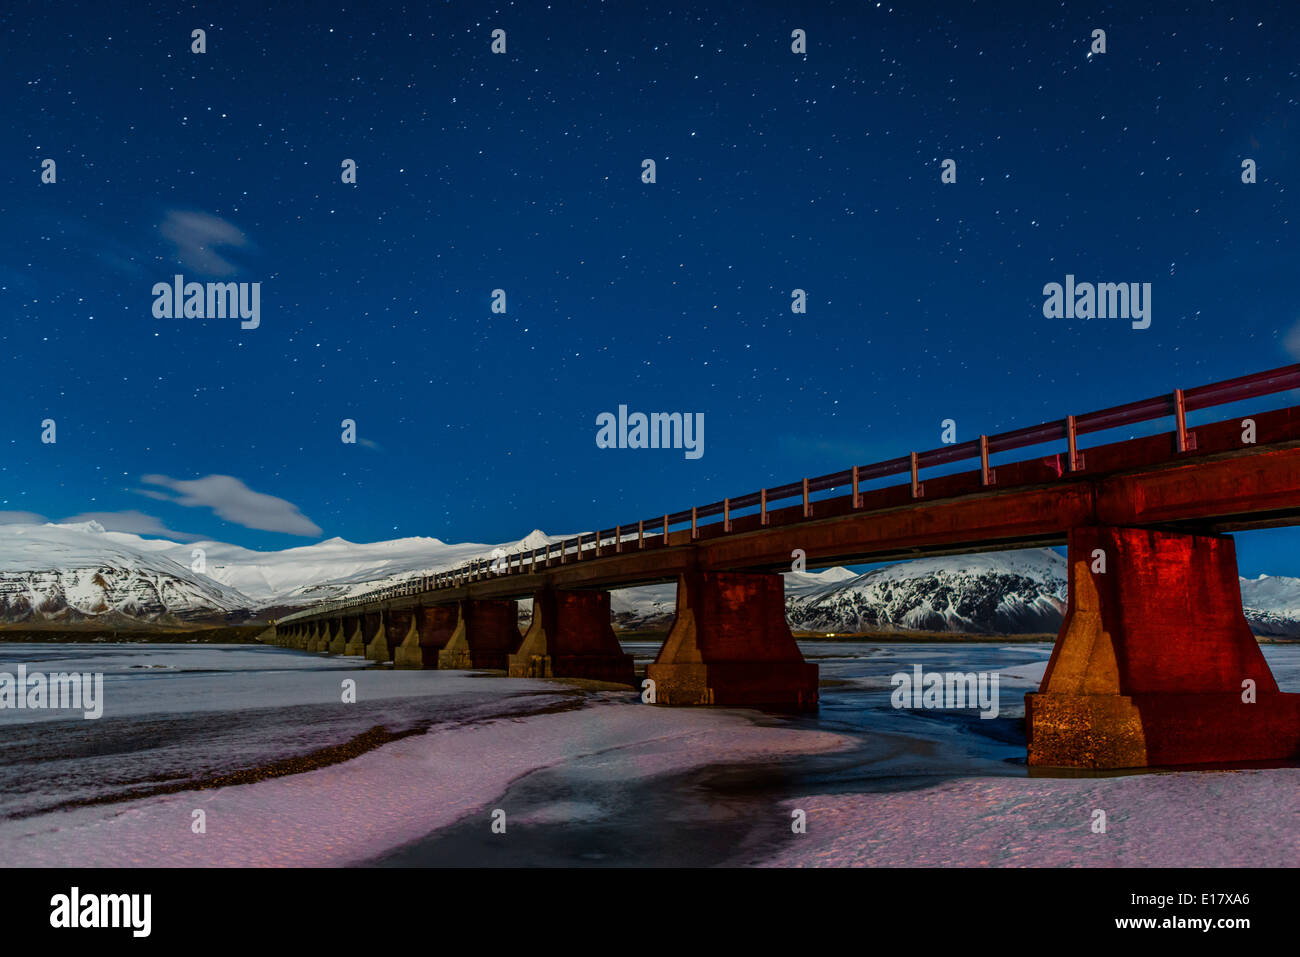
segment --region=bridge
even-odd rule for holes
[[[398,668],[492,668],[517,677],[579,677],[634,684],[633,664],[612,632],[610,590],[659,582],[677,582],[676,616],[655,662],[645,669],[658,705],[720,705],[808,711],[818,705],[818,669],[804,659],[786,621],[782,575],[800,549],[809,568],[1058,544],[1068,545],[1068,609],[1040,689],[1025,696],[1030,765],[1111,768],[1276,760],[1300,756],[1300,694],[1281,693],[1243,615],[1232,531],[1290,525],[1300,521],[1300,406],[1291,406],[1190,426],[1188,414],[1300,388],[1298,364],[891,459],[584,534],[546,546],[481,560],[357,597],[325,602],[276,621],[272,641],[291,647],[391,661]],[[1084,448],[1082,436],[1168,419],[1168,430]],[[531,596],[535,612],[526,634],[518,630],[517,601]],[[1018,450],[1032,457],[993,462]]]

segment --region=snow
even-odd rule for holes
[[[1296,791],[1300,786],[1300,769],[1281,768],[1261,771],[1149,773],[1090,778],[1009,778],[983,777],[937,783],[923,789],[871,793],[806,795],[783,802],[789,808],[801,808],[807,813],[807,833],[761,863],[766,866],[981,867],[996,866],[1075,867],[1292,867],[1296,860],[1295,825]],[[1106,833],[1093,832],[1094,810],[1106,811]]]
[[[86,617],[112,610],[130,614],[137,611],[230,611],[248,607],[249,599],[238,590],[191,571],[189,551],[175,557],[139,550],[93,521],[66,525],[0,525],[0,611],[19,605],[64,604]]]
[[[493,802],[512,781],[534,771],[596,754],[605,773],[621,784],[712,763],[741,763],[847,748],[849,739],[830,732],[759,727],[741,714],[716,710],[672,709],[605,700],[581,711],[536,715],[469,726],[453,726],[398,740],[343,764],[237,787],[161,796],[119,804],[81,808],[0,823],[0,844],[9,860],[29,866],[67,865],[88,866],[332,866],[359,862],[418,839],[469,814],[481,813],[486,829]],[[206,811],[207,833],[196,835],[188,827],[194,810]],[[544,815],[572,823],[571,812],[552,808]],[[497,682],[479,681],[480,693],[491,695]]]
[[[792,626],[815,630],[857,631],[874,630],[942,630],[968,632],[1031,633],[1057,631],[1064,612],[1067,590],[1065,558],[1050,548],[1040,548],[956,556],[937,556],[890,565],[847,580],[836,581],[792,595],[787,607]]]
[[[837,662],[820,659],[825,685],[821,714],[781,720],[735,709],[653,707],[637,703],[636,692],[579,692],[558,682],[484,677],[449,671],[350,670],[344,661],[269,647],[13,646],[8,653],[44,667],[139,676],[115,687],[102,722],[79,722],[93,741],[149,743],[129,752],[84,748],[79,728],[24,724],[3,728],[15,754],[39,753],[42,761],[0,763],[0,853],[7,862],[29,866],[327,866],[368,862],[433,835],[481,826],[487,834],[492,809],[505,810],[509,827],[554,832],[561,845],[586,827],[609,843],[652,826],[656,844],[687,838],[713,844],[713,862],[786,866],[1289,866],[1295,854],[1295,796],[1300,768],[1077,775],[1025,770],[1015,702],[1044,665],[1048,647],[954,644],[813,645],[844,654]],[[345,762],[283,777],[58,809],[65,801],[243,768],[345,741],[376,723],[399,729],[430,715],[435,723]],[[931,670],[999,671],[1003,709],[996,723],[954,713],[890,708],[887,676],[914,663]],[[1280,685],[1291,690],[1300,678],[1300,647],[1271,646],[1265,653]],[[342,705],[336,693],[341,677],[357,678],[360,704]],[[788,823],[795,808],[806,811],[807,834],[791,834]],[[1106,834],[1091,831],[1095,809],[1107,813]],[[191,831],[194,810],[206,812],[206,834]],[[1003,733],[981,734],[985,724],[1000,725]]]
[[[1300,579],[1289,577],[1261,575],[1256,579],[1240,579],[1243,604],[1247,607],[1265,610],[1287,617],[1300,620]]]
[[[357,594],[489,556],[496,547],[511,552],[560,541],[564,536],[549,536],[537,529],[518,541],[496,545],[475,543],[448,544],[437,538],[415,537],[370,543],[353,543],[337,537],[313,544],[266,553],[212,540],[184,543],[107,530],[93,522],[37,525],[0,525],[0,619],[6,608],[42,607],[58,612],[64,603],[84,616],[111,610],[148,617],[167,612],[228,611],[291,604],[305,605],[328,598]],[[202,550],[204,571],[194,572],[195,550]]]

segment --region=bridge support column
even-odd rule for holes
[[[1227,536],[1199,535],[1142,529],[1095,526],[1072,529],[1069,539],[1069,605],[1039,692],[1025,695],[1029,764],[1061,767],[1118,768],[1283,759],[1300,754],[1300,694],[1281,693],[1243,614],[1233,538]]]
[[[676,618],[655,662],[647,667],[646,677],[655,682],[655,703],[666,705],[715,705],[756,707],[799,711],[816,709],[818,698],[818,667],[805,662],[788,626],[784,606],[784,583],[780,575],[720,572],[689,572],[678,577]]]
[[[343,649],[347,649],[347,618],[338,618],[331,621],[329,631],[325,637],[325,648],[320,649],[329,654],[343,654]]]
[[[316,652],[327,651],[332,637],[334,622],[330,620],[325,620],[321,622],[315,641],[308,645],[309,650]]]
[[[518,628],[518,602],[511,600],[462,600],[460,604],[459,618],[455,630],[438,656],[438,669],[461,669],[474,668],[507,669],[509,656],[518,650],[522,637]]]
[[[394,660],[395,667],[407,669],[436,669],[439,665],[439,652],[449,641],[459,621],[459,604],[452,603],[424,608],[415,608],[410,627],[407,631],[401,645],[395,649]]]
[[[559,591],[544,588],[534,595],[532,622],[517,653],[509,656],[508,671],[510,677],[578,677],[630,685],[634,683],[633,658],[623,651],[612,629],[609,593],[604,591]]]
[[[387,632],[385,614],[381,612],[377,612],[364,615],[365,657],[369,660],[382,663],[392,659],[387,640]]]
[[[347,656],[363,656],[365,648],[364,616],[357,616],[345,622],[345,644],[341,653]]]

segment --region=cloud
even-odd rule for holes
[[[161,537],[179,541],[195,541],[204,536],[179,532],[168,528],[157,518],[136,510],[126,510],[115,512],[86,512],[61,520],[60,524],[70,524],[96,521],[107,531],[132,533],[140,535]]]
[[[357,442],[361,445],[367,448],[377,451],[383,451],[382,445],[372,440],[358,436]]]
[[[159,229],[162,235],[176,245],[176,259],[186,270],[209,276],[230,276],[239,272],[239,268],[214,249],[218,246],[241,248],[248,246],[248,239],[240,229],[223,219],[209,214],[171,209]]]
[[[24,511],[0,511],[0,525],[15,524],[45,524],[47,520],[45,517],[36,513]]]
[[[232,476],[215,474],[192,480],[177,480],[164,475],[144,475],[141,480],[147,484],[162,486],[176,494],[169,498],[154,490],[139,490],[150,497],[161,498],[186,507],[207,507],[224,520],[249,528],[312,537],[321,535],[322,529],[300,512],[298,507],[283,499],[251,490],[240,480]]]
[[[1291,356],[1295,358],[1300,358],[1300,322],[1297,325],[1293,326],[1285,338],[1283,343],[1284,347]]]

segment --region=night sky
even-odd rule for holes
[[[144,4],[4,4],[0,166],[0,512],[11,521],[95,516],[109,528],[281,548],[337,536],[360,542],[414,535],[487,542],[607,526],[940,445],[940,422],[955,419],[958,441],[1294,362],[1300,345],[1293,224],[1300,139],[1300,7],[1293,3],[1174,3],[1152,16],[1128,4],[1017,2],[752,4],[603,3],[280,4],[221,2],[169,11]],[[1045,319],[1043,286],[1070,273],[1079,281],[1152,283],[1152,326],[1137,331],[1124,319]],[[179,273],[188,281],[261,282],[260,327],[242,330],[238,319],[154,318],[152,286]],[[597,448],[596,415],[628,409],[704,413],[705,452]],[[1288,531],[1239,535],[1242,574],[1300,574],[1300,535]],[[791,313],[791,290],[807,290],[807,314]],[[1090,56],[1093,29],[1106,30],[1106,53]],[[793,29],[807,31],[807,54],[791,52]],[[340,182],[344,159],[357,161],[356,185]],[[356,420],[358,442],[342,443],[342,419]],[[206,54],[191,53],[193,29],[206,29]],[[956,160],[956,183],[940,182],[943,159]],[[1243,159],[1257,161],[1257,183],[1242,183]],[[40,181],[45,158],[56,160],[56,184]],[[490,52],[496,28],[506,30],[507,53]],[[655,159],[657,183],[642,183],[644,158]],[[44,419],[56,421],[57,443],[41,442]],[[496,288],[506,290],[506,314],[490,311]]]

